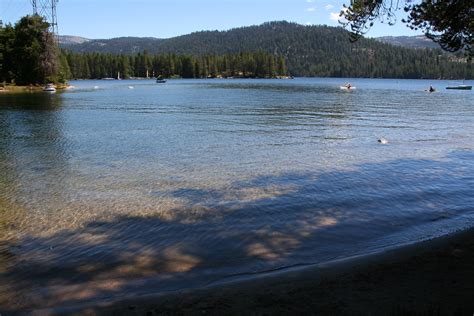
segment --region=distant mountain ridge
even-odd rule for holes
[[[416,48],[414,49],[423,48],[430,48],[434,49],[439,48],[439,45],[434,42],[423,35],[417,36],[386,36],[374,38],[377,40],[385,43],[403,47],[408,48]]]
[[[260,50],[274,55],[283,56],[291,74],[299,76],[337,76],[411,78],[472,77],[463,70],[462,60],[448,60],[447,55],[439,50],[420,49],[416,50],[393,45],[377,39],[362,38],[353,44],[349,40],[349,32],[340,27],[320,26],[309,26],[283,21],[275,21],[252,26],[236,28],[225,31],[202,31],[167,39],[127,37],[99,40],[87,40],[80,43],[74,42],[61,45],[74,53],[102,53],[118,55],[134,55],[146,51],[148,55],[167,54],[194,56],[237,54],[243,52],[254,52]]]
[[[111,53],[136,53],[145,50],[153,50],[154,45],[167,40],[153,37],[120,37],[108,39],[90,39],[78,36],[60,35],[59,40],[60,45],[78,52],[90,52],[98,50],[106,50]],[[385,36],[373,38],[376,40],[385,43],[408,48],[430,48],[435,49],[440,47],[437,44],[424,36],[420,35],[421,36]],[[73,47],[69,46],[82,44],[87,43],[89,44]],[[105,46],[110,46],[106,48],[102,48]],[[131,48],[129,48],[131,43]]]
[[[252,26],[228,30],[229,31],[206,31],[194,32],[190,34],[166,39],[162,39],[153,37],[136,37],[128,36],[106,39],[90,39],[78,36],[64,35],[59,36],[60,45],[75,52],[100,52],[118,54],[134,54],[146,50],[152,53],[160,51],[160,46],[167,42],[171,43],[187,37],[203,36],[207,33],[225,33],[243,29],[256,27]],[[417,36],[385,36],[373,38],[378,41],[384,43],[407,48],[430,48],[435,49],[440,47],[435,43],[421,34]],[[286,23],[284,22],[269,22],[272,23]]]
[[[91,39],[83,38],[85,37],[66,35],[60,35],[58,36],[59,40],[59,44],[63,46],[75,45],[80,44],[91,41]]]

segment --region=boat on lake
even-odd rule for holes
[[[54,84],[50,83],[46,85],[43,89],[43,91],[48,92],[56,92],[56,88],[55,88]]]
[[[166,79],[164,79],[164,78],[160,76],[156,78],[156,83],[166,83]]]
[[[345,86],[340,86],[340,89],[343,90],[356,90],[356,87],[355,86],[351,86],[343,85]]]
[[[457,85],[455,86],[447,86],[446,89],[461,90],[472,90],[472,86],[470,85]]]

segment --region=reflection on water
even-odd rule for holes
[[[472,225],[474,198],[474,100],[472,94],[448,91],[435,94],[423,93],[427,81],[352,80],[359,90],[353,92],[341,91],[336,80],[307,79],[282,81],[260,80],[171,80],[165,85],[156,85],[149,81],[133,81],[134,89],[128,89],[130,82],[77,81],[74,91],[61,94],[0,95],[0,293],[0,306],[16,309],[76,304],[93,300],[204,285],[240,276],[304,264],[317,263],[423,239]],[[380,146],[376,140],[383,136],[391,142]]]
[[[0,104],[3,110],[24,110],[47,111],[60,110],[62,103],[62,98],[60,93],[56,94],[32,92],[33,93],[10,93],[1,95]]]

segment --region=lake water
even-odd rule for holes
[[[344,91],[338,87],[349,79],[313,79],[287,80],[170,80],[162,85],[149,80],[123,81],[71,81],[75,88],[61,93],[2,94],[0,101],[0,309],[11,310],[64,306],[203,286],[297,266],[320,263],[381,250],[445,234],[474,225],[474,95],[472,91],[444,90],[452,81],[350,79],[357,91]],[[376,141],[382,136],[390,142],[384,146]],[[440,90],[434,93],[424,92],[430,85]]]

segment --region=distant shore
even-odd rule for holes
[[[4,86],[0,86],[0,93],[14,93],[33,92],[42,92],[44,87],[44,85],[8,85]],[[65,90],[67,89],[71,86],[67,84],[56,84],[55,86],[57,90]]]
[[[91,315],[188,315],[196,314],[215,315],[241,315],[245,314],[258,315],[288,314],[349,315],[471,315],[474,311],[474,233],[473,229],[379,254],[353,259],[328,266],[307,269],[202,289],[177,292],[165,295],[154,295],[78,308],[68,309],[39,311],[39,313]]]

